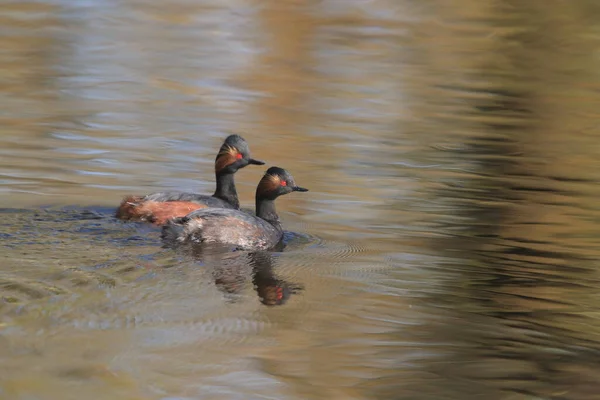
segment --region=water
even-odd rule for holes
[[[119,2],[44,0],[35,2],[7,1],[0,10],[0,194],[2,210],[0,281],[0,399],[10,399],[597,399],[600,388],[597,378],[600,359],[599,271],[600,241],[600,139],[599,7],[592,1],[335,1],[123,1]],[[311,192],[288,195],[277,202],[287,234],[285,250],[254,259],[234,254],[197,260],[161,247],[158,229],[114,220],[114,208],[124,195],[172,189],[210,193],[214,188],[212,162],[222,139],[231,132],[245,136],[255,157],[288,169]],[[247,167],[235,177],[243,206],[252,206],[253,193],[264,167]],[[282,304],[275,302],[278,287],[286,290]]]

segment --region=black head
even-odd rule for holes
[[[215,161],[215,171],[217,174],[226,173],[234,173],[239,169],[251,164],[258,165],[262,165],[266,164],[262,161],[251,158],[248,144],[240,135],[231,135],[226,138],[217,155]]]
[[[308,191],[308,189],[297,186],[291,174],[282,168],[276,167],[270,167],[265,174],[259,183],[257,188],[256,195],[257,197],[269,199],[274,199],[278,197],[295,191],[302,192]]]

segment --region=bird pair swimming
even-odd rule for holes
[[[116,217],[123,220],[149,222],[163,226],[162,237],[165,242],[170,245],[197,243],[215,243],[235,246],[247,250],[264,250],[272,248],[279,243],[283,236],[283,230],[276,211],[274,202],[277,197],[296,191],[305,193],[308,189],[297,186],[291,174],[282,168],[276,167],[269,168],[258,184],[255,199],[256,207],[254,215],[241,211],[234,180],[234,173],[248,165],[264,165],[264,162],[251,158],[247,142],[240,135],[231,135],[225,139],[215,160],[216,191],[212,196],[181,192],[163,192],[153,193],[143,197],[127,196],[117,209]]]

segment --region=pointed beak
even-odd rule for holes
[[[308,190],[308,189],[301,187],[297,186],[292,187],[293,191],[303,192],[307,192]]]
[[[249,161],[248,159],[249,164],[258,165],[263,165],[266,163],[263,161],[250,158]]]

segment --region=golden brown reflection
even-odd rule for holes
[[[480,76],[490,82],[488,89],[477,88],[483,95],[455,108],[457,117],[463,119],[464,150],[455,152],[472,164],[478,176],[448,185],[442,191],[442,198],[448,199],[462,220],[451,221],[446,238],[433,240],[434,248],[454,249],[465,290],[457,291],[455,280],[441,293],[431,297],[432,303],[451,312],[447,316],[419,329],[414,335],[421,337],[425,328],[431,341],[460,343],[457,348],[422,362],[430,373],[438,378],[437,385],[421,394],[425,399],[436,394],[456,398],[466,395],[505,398],[493,389],[542,397],[593,398],[599,389],[590,377],[594,366],[598,332],[586,329],[586,339],[579,335],[577,326],[585,325],[590,304],[584,300],[596,291],[584,282],[599,279],[592,265],[599,255],[593,243],[599,232],[595,218],[590,216],[594,196],[585,196],[596,191],[597,172],[589,169],[595,139],[578,133],[589,128],[590,121],[580,117],[582,107],[573,102],[573,96],[593,75],[595,61],[584,48],[592,43],[581,44],[577,56],[564,63],[562,48],[555,46],[564,38],[580,37],[591,27],[571,22],[581,10],[566,6],[560,18],[546,8],[524,5],[496,8],[487,17],[501,27],[488,44],[495,51],[486,54],[505,63],[478,60]],[[406,386],[390,381],[372,389],[383,398]],[[507,23],[548,27],[517,32],[501,30]],[[469,379],[473,384],[469,391],[456,379]],[[579,74],[567,73],[575,64]],[[561,357],[556,354],[558,346],[565,352]],[[453,96],[447,96],[448,105],[454,101]]]
[[[3,227],[0,232],[0,396],[97,399],[234,398],[320,399],[465,399],[596,398],[598,391],[598,273],[598,119],[597,4],[587,0],[535,2],[458,0],[446,2],[371,1],[198,1],[176,0],[169,2],[10,2],[0,9],[4,63],[0,67],[0,165]],[[279,200],[277,207],[287,231],[285,250],[270,254],[190,258],[161,247],[158,229],[113,220],[114,209],[123,195],[171,188],[211,193],[214,189],[213,161],[219,144],[228,133],[239,133],[249,141],[253,156],[289,170],[309,194]],[[235,176],[243,206],[252,206],[255,187],[264,170],[248,167]]]

